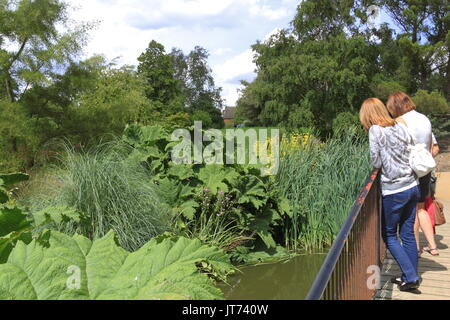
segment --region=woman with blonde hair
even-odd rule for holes
[[[360,112],[360,120],[365,129],[369,133],[370,155],[373,168],[381,168],[383,238],[389,250],[403,272],[401,277],[390,279],[394,283],[398,283],[400,291],[407,291],[417,289],[420,285],[420,279],[418,273],[418,254],[414,234],[414,225],[416,214],[416,207],[419,196],[418,181],[409,163],[409,151],[408,147],[412,142],[412,138],[404,125],[395,121],[389,114],[384,104],[379,99],[370,98],[363,103]],[[398,238],[398,229],[400,234],[401,243]]]
[[[406,94],[402,92],[396,92],[389,97],[387,107],[390,113],[400,122],[405,124],[418,143],[424,144],[429,151],[436,154],[432,147],[436,141],[432,133],[432,126],[430,120],[424,115],[416,111],[416,106],[410,97]],[[426,199],[431,196],[431,186],[432,172],[419,179],[419,183],[420,197],[418,202],[416,219],[414,228],[418,253],[421,253],[419,238],[419,226],[423,231],[429,246],[423,249],[433,255],[439,255],[434,235],[434,229],[430,218],[425,206]]]

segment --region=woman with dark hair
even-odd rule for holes
[[[427,150],[433,153],[433,141],[432,126],[430,120],[424,115],[416,111],[416,106],[409,96],[402,92],[396,92],[389,97],[387,107],[390,113],[399,121],[404,121],[417,142],[425,145]],[[420,198],[418,202],[416,219],[414,227],[418,253],[422,252],[419,242],[419,225],[422,230],[428,242],[428,246],[424,249],[432,255],[439,255],[434,237],[434,230],[425,206],[426,199],[431,196],[431,182],[432,172],[419,179]]]
[[[392,119],[385,106],[379,99],[372,98],[366,100],[363,104],[360,111],[360,120],[365,129],[369,133],[370,155],[373,168],[381,168],[383,238],[389,250],[403,272],[401,277],[391,279],[391,282],[398,284],[401,291],[405,291],[417,289],[421,283],[418,274],[418,255],[414,233],[414,223],[416,215],[416,206],[419,195],[418,180],[409,164],[409,151],[408,147],[412,142],[412,138],[404,125]],[[398,238],[398,229],[401,239],[401,243]]]

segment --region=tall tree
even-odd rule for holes
[[[33,86],[39,84],[47,83],[54,78],[56,69],[60,70],[81,50],[85,40],[86,32],[90,27],[89,23],[71,27],[67,22],[68,5],[60,0],[0,0],[0,96],[4,96],[11,101],[16,101],[24,91]],[[61,32],[60,25],[64,26],[67,31]]]
[[[355,7],[355,0],[321,0],[319,1],[304,1],[298,6],[297,13],[292,23],[296,34],[301,41],[306,39],[313,40],[324,40],[330,36],[339,34],[346,28],[348,32],[354,26],[355,20],[355,16],[351,14]]]
[[[180,93],[180,84],[175,75],[175,71],[174,62],[171,55],[166,53],[163,45],[153,40],[152,40],[146,50],[138,59],[139,62],[138,71],[147,81],[147,87],[146,92],[147,98],[153,101],[158,101],[164,104],[167,104],[174,100]]]
[[[406,82],[407,88],[410,93],[414,93],[419,89],[424,89],[428,90],[439,89],[447,95],[450,100],[450,2],[446,0],[379,0],[375,2],[384,8],[393,21],[395,25],[400,31],[399,42],[404,58],[404,62],[403,66],[406,70],[407,77]],[[436,84],[440,88],[435,88]]]

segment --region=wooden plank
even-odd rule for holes
[[[425,252],[419,260],[419,273],[423,280],[419,289],[414,292],[401,292],[396,285],[390,283],[390,279],[401,274],[401,270],[389,252],[387,254],[383,267],[381,279],[381,288],[375,295],[375,300],[450,300],[450,219],[446,225],[437,227],[437,233],[436,238],[440,255],[435,257]],[[446,217],[450,217],[450,200],[443,200],[444,204]],[[427,246],[426,239],[421,232],[420,244],[422,247]],[[447,187],[450,191],[450,186]]]
[[[375,296],[375,300],[450,300],[450,296],[443,296],[439,294],[438,295],[421,292],[420,294],[416,294],[400,292],[401,291],[395,292],[387,290],[379,290]]]

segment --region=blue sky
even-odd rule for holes
[[[212,68],[217,85],[223,87],[223,95],[227,105],[234,105],[238,95],[237,90],[240,86],[239,79],[252,80],[255,76],[253,72],[255,68],[252,62],[253,55],[249,47],[258,40],[263,40],[278,29],[287,27],[295,15],[300,0],[145,0],[69,0],[70,5],[75,8],[71,18],[80,21],[99,21],[97,27],[90,32],[90,40],[85,51],[86,57],[95,54],[103,54],[110,60],[119,57],[118,64],[137,64],[137,58],[146,48],[151,40],[155,40],[163,44],[169,52],[174,46],[188,53],[197,45],[204,47],[210,52],[209,64]]]
[[[90,32],[90,40],[85,51],[86,57],[95,54],[102,54],[111,60],[116,58],[119,65],[128,64],[137,65],[137,58],[146,48],[151,40],[155,40],[163,44],[169,52],[174,46],[188,53],[197,45],[204,47],[210,52],[209,62],[217,85],[223,88],[223,97],[227,105],[234,105],[238,97],[237,90],[240,86],[240,79],[251,81],[255,76],[254,72],[253,55],[250,46],[258,40],[263,40],[279,29],[287,27],[294,17],[301,0],[67,0],[70,5],[75,8],[71,18],[78,21],[98,21],[97,27]]]

